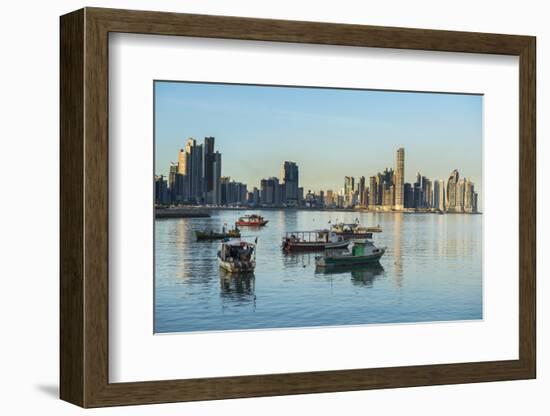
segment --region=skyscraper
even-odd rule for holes
[[[280,186],[278,178],[274,177],[262,179],[260,185],[260,196],[261,204],[267,206],[271,206],[280,205],[282,201],[280,194]]]
[[[378,204],[378,200],[377,195],[378,197],[377,177],[372,175],[369,179],[369,202],[368,200],[369,207],[373,207]]]
[[[426,208],[432,208],[433,202],[433,197],[432,184],[431,180],[428,179],[423,177],[423,195],[424,199],[423,202],[423,206]]]
[[[405,183],[404,186],[404,207],[407,208],[413,208],[414,206],[414,194],[413,189],[410,183]]]
[[[433,208],[442,211],[446,211],[445,200],[445,185],[443,180],[434,180],[433,185]]]
[[[405,164],[405,153],[404,148],[399,148],[397,151],[396,163],[397,162],[395,177],[395,210],[404,210],[404,186]]]
[[[215,143],[215,137],[205,137],[202,149],[203,152],[202,157],[203,191],[204,192],[203,199],[209,204],[215,203],[216,196],[214,192],[214,183],[218,180],[221,175],[221,169],[220,170],[220,175],[216,177],[217,172],[214,167],[217,159],[221,168],[221,154],[220,154],[214,151]]]
[[[454,169],[451,173],[447,181],[447,210],[451,212],[457,212],[457,203],[458,199],[457,190],[459,179],[459,175],[458,170]]]
[[[280,179],[280,183],[284,185],[284,195],[281,195],[282,202],[288,205],[293,206],[299,206],[299,172],[297,164],[294,162],[289,161],[285,161],[281,164]]]
[[[474,204],[474,184],[469,180],[467,180],[465,185],[464,198],[464,211],[467,212],[471,213],[473,212]]]
[[[220,152],[215,152],[213,155],[212,171],[213,173],[212,184],[212,188],[211,192],[212,194],[212,198],[211,203],[215,205],[221,205],[221,182],[222,162],[222,158]]]
[[[457,202],[456,207],[456,211],[459,212],[464,212],[465,208],[465,200],[466,182],[466,178],[461,178],[458,182],[456,189],[456,200]]]
[[[169,197],[170,201],[176,201],[176,177],[178,169],[178,164],[173,162],[171,162],[169,168],[168,179]]]
[[[189,138],[185,147],[185,158],[182,158],[180,150],[180,160],[184,160],[184,167],[188,192],[188,201],[194,203],[199,203],[203,202],[203,165],[202,161],[203,155],[202,145],[197,145],[196,140]],[[178,165],[178,172],[182,172],[182,168]]]
[[[163,175],[155,175],[155,204],[165,204],[169,202],[168,193],[168,183]]]
[[[355,191],[355,181],[354,177],[348,176],[345,177],[344,190],[344,196],[345,204],[350,207],[353,203],[353,195]]]
[[[366,193],[365,178],[366,177],[362,176],[359,178],[357,190],[358,191],[359,203],[361,206],[365,206],[367,204],[366,197]]]

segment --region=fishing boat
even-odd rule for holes
[[[256,264],[255,260],[256,256],[256,245],[257,244],[239,240],[225,240],[220,244],[220,248],[217,255],[220,268],[230,273],[249,273],[254,271]]]
[[[234,229],[226,230],[224,226],[221,231],[222,232],[217,232],[213,230],[202,230],[204,231],[199,230],[195,231],[196,237],[198,241],[203,240],[216,240],[230,238],[240,238],[241,234],[239,229],[235,227]]]
[[[283,250],[288,251],[316,251],[328,249],[345,249],[350,243],[350,241],[328,230],[317,230],[315,231],[299,231],[287,232],[283,238],[282,245]]]
[[[249,215],[245,215],[240,217],[235,223],[236,226],[265,226],[268,222],[268,220],[265,220],[262,216],[255,214],[251,214]]]
[[[382,232],[381,226],[373,227],[366,227],[362,226],[358,223],[339,223],[331,225],[331,231],[338,235],[349,239],[353,239],[357,238],[359,239],[372,238],[372,232]]]
[[[377,263],[386,251],[386,247],[380,248],[376,247],[372,241],[365,239],[363,240],[355,240],[348,250],[340,251],[326,251],[323,255],[315,256],[316,265],[319,267],[344,266]]]

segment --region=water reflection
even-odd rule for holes
[[[248,303],[255,302],[255,276],[253,272],[249,273],[236,273],[232,274],[220,269],[219,271],[220,291],[220,295],[223,300],[242,305]]]
[[[270,221],[265,228],[243,230],[243,240],[252,241],[258,238],[255,274],[231,276],[220,270],[216,258],[220,242],[196,242],[194,231],[198,229],[220,229],[225,224],[231,224],[245,211],[213,210],[210,218],[171,219],[155,221],[155,332],[174,332],[255,328],[300,327],[388,322],[412,322],[482,318],[482,215],[435,215],[285,210],[263,210],[260,214]],[[380,225],[384,232],[373,234],[374,244],[388,249],[379,264],[334,270],[316,270],[315,257],[319,252],[283,253],[280,240],[286,231],[326,228],[329,221],[353,222],[357,216],[363,225]]]
[[[394,240],[393,249],[393,259],[395,267],[395,273],[394,280],[397,287],[401,288],[403,284],[403,269],[402,246],[402,240],[401,242],[402,233],[403,213],[394,213],[393,236]]]
[[[362,265],[345,265],[333,267],[316,267],[315,273],[321,275],[330,276],[349,273],[351,277],[351,282],[355,285],[359,286],[372,287],[376,278],[384,274],[384,267],[379,263],[372,263],[374,264]]]

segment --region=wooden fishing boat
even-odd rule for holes
[[[213,230],[207,230],[201,231],[199,230],[195,231],[196,236],[197,240],[213,240],[231,238],[240,238],[241,234],[238,228],[227,230],[226,231],[224,227],[221,232],[217,232]]]
[[[354,238],[363,239],[368,239],[372,238],[372,233],[377,233],[382,232],[382,228],[379,225],[377,226],[366,227],[362,226],[358,223],[339,223],[331,226],[331,231],[340,236],[347,238],[356,239]]]
[[[255,214],[251,214],[249,215],[245,215],[240,217],[235,223],[236,226],[265,226],[268,222],[268,220],[265,220],[262,216]]]
[[[327,249],[345,249],[350,243],[350,241],[328,230],[318,230],[314,231],[295,231],[286,233],[282,240],[282,248],[286,251],[319,251]]]
[[[366,239],[354,241],[350,249],[342,251],[326,251],[323,255],[315,256],[316,265],[319,267],[332,267],[339,266],[362,265],[366,264],[377,263],[386,251],[386,247],[380,248],[376,247],[372,241]]]
[[[220,268],[230,273],[249,273],[254,271],[256,264],[255,260],[256,256],[256,244],[239,240],[225,240],[220,244],[220,248],[217,255]]]

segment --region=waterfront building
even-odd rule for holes
[[[474,210],[475,203],[474,198],[475,200],[475,194],[474,185],[469,179],[465,182],[464,199],[464,211],[470,213],[476,212]]]
[[[298,206],[300,201],[299,194],[299,170],[297,164],[294,162],[288,161],[284,161],[281,166],[280,177],[280,183],[284,185],[284,192],[281,196],[281,202],[289,206]]]
[[[325,195],[325,199],[324,202],[325,206],[329,208],[333,208],[337,207],[337,194],[332,190],[327,190]]]
[[[270,178],[262,179],[260,185],[260,196],[261,204],[265,206],[276,206],[281,205],[281,201],[279,181],[275,176]]]
[[[221,162],[221,154],[215,151],[215,137],[205,137],[202,149],[203,152],[202,157],[203,191],[202,199],[207,203],[216,205],[220,204],[221,195],[220,192]]]
[[[386,187],[384,187],[383,194],[383,200],[382,205],[387,208],[393,206],[395,187],[394,189],[394,185],[390,185]]]
[[[407,182],[407,183],[404,184],[404,208],[413,208],[414,206],[414,198],[413,189],[411,184]]]
[[[428,179],[423,177],[423,204],[424,208],[432,208],[433,204],[433,199],[432,184],[431,180]]]
[[[204,203],[203,192],[203,145],[198,145],[195,139],[189,138],[184,149],[180,150],[180,155],[178,163],[178,174],[185,175],[184,186],[187,195],[183,195],[185,200],[191,203]],[[184,155],[181,154],[183,150]]]
[[[366,189],[365,182],[365,178],[366,177],[362,176],[359,179],[357,189],[359,204],[362,206],[368,205],[366,203],[365,193]]]
[[[400,148],[397,150],[396,161],[395,186],[395,210],[404,210],[404,186],[405,164],[405,153],[404,148]]]
[[[252,202],[253,205],[256,206],[260,204],[260,192],[258,188],[257,187],[253,187],[252,194],[253,195]]]
[[[178,164],[173,162],[171,162],[169,167],[168,174],[168,187],[169,197],[170,201],[175,201],[176,199],[176,187],[175,185],[178,166]]]
[[[155,204],[166,204],[169,202],[168,185],[167,181],[163,175],[155,175],[154,181],[155,189]]]
[[[459,175],[458,170],[454,169],[451,173],[447,181],[447,190],[446,194],[447,198],[447,210],[450,212],[458,212],[457,207],[460,207],[457,204],[458,199],[457,196],[457,190],[459,179]]]
[[[247,185],[240,182],[233,181],[228,177],[222,177],[220,181],[221,183],[221,205],[244,205],[248,203],[247,196],[248,192],[247,189]]]
[[[368,206],[372,208],[378,204],[378,200],[377,196],[378,194],[377,177],[372,175],[369,179],[369,197]]]
[[[456,189],[456,198],[457,202],[456,207],[456,212],[464,212],[465,210],[465,200],[466,182],[466,178],[461,178],[458,182]]]
[[[418,172],[416,177],[416,181],[413,189],[414,197],[413,208],[425,208],[426,202],[426,178]]]
[[[213,176],[211,195],[212,194],[211,198],[212,204],[217,205],[221,205],[221,183],[220,178],[221,180],[222,164],[221,155],[218,151],[213,154],[213,162],[212,166]]]
[[[322,208],[323,206],[322,199],[323,201],[323,191],[321,191],[319,195],[316,194],[310,190],[308,190],[308,192],[305,197],[304,202],[305,206],[308,208]]]
[[[221,205],[227,205],[228,201],[228,185],[230,182],[230,177],[221,177],[220,180],[220,191],[221,197],[220,195],[221,202],[220,200]]]
[[[286,198],[286,184],[284,183],[279,183],[279,189],[277,195],[277,200],[275,201],[275,205],[280,206],[293,206],[293,207],[297,206],[297,199],[295,200],[292,199],[288,200]]]
[[[354,177],[350,176],[346,176],[345,178],[344,187],[344,193],[345,205],[348,206],[353,206],[353,195],[355,191],[355,181]]]
[[[445,198],[445,184],[443,180],[435,180],[433,184],[433,208],[442,211],[446,211]]]

